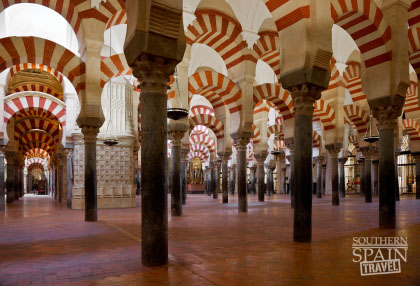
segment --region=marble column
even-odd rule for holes
[[[395,195],[396,201],[399,201],[400,199],[399,183],[398,176],[398,157],[400,153],[400,150],[396,150],[395,153],[395,186]]]
[[[322,164],[322,195],[325,195],[326,189],[326,169],[327,165],[326,164]]]
[[[14,166],[14,174],[15,180],[14,197],[15,201],[19,200],[20,196],[20,186],[19,169],[19,164],[17,159],[15,159]]]
[[[210,166],[211,162],[207,168],[206,166],[206,170],[207,184],[206,182],[207,190],[207,195],[210,196],[211,196],[213,191],[212,185],[213,187],[212,180],[212,167]]]
[[[275,167],[275,166],[268,164],[267,167],[267,196],[270,196],[274,194],[274,178],[273,174]]]
[[[325,146],[330,156],[331,169],[332,191],[332,205],[339,205],[339,187],[338,166],[338,153],[339,153],[342,146],[342,144],[330,144]]]
[[[249,138],[236,138],[234,141],[236,145],[237,153],[237,165],[238,187],[238,212],[247,212],[247,206],[248,208],[247,199],[247,193],[246,189],[247,181],[247,160],[246,156],[247,146],[249,142]]]
[[[398,110],[386,109],[374,110],[374,116],[378,119],[379,131],[379,172],[380,188],[379,197],[379,226],[382,228],[386,228],[395,229],[396,223],[396,205],[395,201],[396,197],[395,192],[395,156],[394,151],[395,141],[396,119],[398,115]]]
[[[295,114],[294,121],[294,132],[293,143],[294,147],[293,166],[293,177],[292,190],[294,198],[294,220],[293,239],[297,242],[310,242],[312,235],[312,188],[313,183],[312,174],[312,137],[313,133],[312,122],[314,109],[313,105],[315,101],[321,97],[321,90],[314,86],[307,84],[303,84],[290,89],[293,101]]]
[[[315,160],[317,167],[317,198],[322,198],[322,164],[324,160],[324,157],[320,156],[319,156],[315,158]]]
[[[168,133],[168,137],[170,141],[171,145],[171,216],[182,216],[182,201],[181,178],[181,142],[185,132],[183,131],[179,131],[173,130]]]
[[[73,175],[72,173],[73,169],[72,158],[73,150],[71,149],[66,149],[66,183],[67,195],[66,200],[67,198],[67,208],[71,209],[72,207],[72,195],[73,179]]]
[[[378,196],[378,192],[379,188],[378,183],[378,170],[379,160],[372,160],[373,172],[372,171],[373,188],[373,194],[376,196]]]
[[[136,61],[136,66],[133,70],[133,74],[139,79],[142,92],[140,97],[141,115],[142,147],[141,158],[142,180],[141,184],[142,194],[141,211],[142,243],[142,264],[148,266],[156,266],[166,264],[168,260],[168,225],[166,175],[167,171],[167,84],[169,77],[175,70],[176,61],[170,60],[160,57],[143,54]]]
[[[255,187],[256,181],[256,173],[257,167],[255,166],[251,166],[253,167],[249,167],[250,171],[250,193],[255,194],[256,194],[256,185]]]
[[[412,154],[414,158],[415,162],[416,178],[416,199],[420,199],[420,152],[417,152]]]
[[[266,158],[267,154],[255,154],[255,157],[257,161],[257,179],[258,197],[258,201],[263,202],[264,202],[265,190],[265,182],[264,177],[265,179],[264,168],[264,162]]]
[[[212,170],[213,174],[212,178],[213,190],[212,188],[213,199],[218,199],[219,185],[219,163],[218,161],[214,161],[213,164],[213,168]]]
[[[4,155],[1,151],[0,153],[0,211],[5,211],[5,204],[6,206],[5,197],[4,178],[4,156]]]
[[[372,201],[372,190],[371,185],[372,181],[371,170],[371,158],[372,153],[370,147],[362,147],[361,150],[363,154],[364,158],[364,185],[365,199],[365,203],[371,203]]]
[[[63,199],[63,195],[64,191],[63,186],[64,188],[64,178],[65,180],[63,164],[64,157],[60,154],[58,156],[57,166],[57,170],[58,176],[57,175],[58,189],[58,197],[59,203],[62,203]]]
[[[360,174],[360,191],[360,195],[365,196],[365,167],[364,158],[360,158],[356,161],[358,161]]]
[[[223,204],[227,204],[229,200],[228,199],[228,164],[229,156],[231,155],[222,155],[221,158],[222,179],[222,202]]]
[[[229,189],[230,195],[234,195],[235,194],[235,190],[236,172],[236,165],[234,164],[230,167],[229,168],[230,172],[229,177]]]
[[[286,157],[289,160],[290,164],[290,168],[289,189],[291,201],[291,206],[293,209],[295,205],[295,201],[294,190],[295,190],[294,185],[294,174],[295,170],[294,163],[295,158],[294,145],[293,138],[289,138],[285,140],[285,143],[290,152],[290,155]],[[313,187],[309,188],[312,189],[312,188]]]
[[[345,196],[345,169],[344,167],[347,160],[347,157],[341,157],[343,158],[339,158],[339,194],[341,198],[344,198]]]
[[[13,203],[15,199],[15,167],[14,165],[16,153],[14,152],[6,152],[5,155],[6,155],[7,163],[6,168],[7,166],[7,179],[6,183],[7,191],[7,203]]]
[[[189,149],[182,149],[181,152],[182,161],[181,166],[181,177],[182,197],[182,204],[185,205],[187,200],[187,180],[186,180],[188,168],[188,157]]]
[[[283,151],[282,154],[278,155],[276,155],[276,167],[277,171],[276,178],[276,193],[279,194],[283,194],[285,193],[284,186],[284,181],[285,167],[284,169],[285,163],[285,156]]]

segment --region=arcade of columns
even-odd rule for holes
[[[260,201],[275,193],[285,193],[285,180],[287,176],[294,213],[293,239],[298,242],[311,242],[313,182],[317,181],[316,198],[324,196],[323,184],[332,193],[332,205],[338,205],[345,196],[344,164],[349,160],[349,149],[358,160],[361,171],[361,190],[367,203],[372,202],[373,191],[372,182],[378,181],[379,208],[378,217],[380,228],[395,228],[396,217],[395,202],[398,197],[396,177],[396,157],[400,151],[403,135],[408,134],[410,149],[418,166],[420,162],[420,110],[418,101],[420,70],[420,1],[401,0],[315,1],[246,0],[247,6],[240,0],[125,1],[125,6],[118,1],[84,1],[74,8],[78,13],[89,11],[105,18],[80,16],[78,39],[83,42],[83,58],[73,55],[73,61],[59,61],[34,57],[32,64],[35,69],[48,62],[51,67],[70,80],[76,89],[80,105],[76,131],[62,137],[66,120],[54,109],[42,115],[57,125],[58,133],[39,145],[29,146],[30,138],[16,136],[16,124],[28,117],[23,104],[16,103],[24,94],[4,95],[5,127],[9,141],[5,140],[0,165],[5,156],[7,163],[7,201],[11,203],[22,195],[24,178],[23,169],[33,149],[47,149],[44,155],[37,153],[34,157],[43,159],[39,168],[48,168],[47,181],[59,201],[65,200],[72,208],[85,208],[85,221],[97,221],[97,207],[135,207],[134,179],[138,177],[137,167],[141,168],[142,261],[144,265],[163,265],[168,260],[168,215],[167,186],[169,182],[171,193],[171,216],[182,216],[182,204],[188,203],[186,177],[189,162],[198,157],[206,166],[204,183],[207,193],[216,199],[220,190],[223,203],[229,203],[229,195],[238,194],[238,212],[247,212],[247,192],[257,193]],[[99,56],[104,42],[103,31],[121,23],[128,23],[124,54],[106,58]],[[26,51],[20,49],[17,56],[11,52],[9,41],[0,38],[1,70],[23,63]],[[119,139],[120,144],[110,147],[102,144],[100,129],[109,111],[114,124],[113,135]],[[167,119],[167,106],[189,108],[189,117],[178,120]],[[379,142],[370,144],[362,139],[372,120],[379,133]],[[36,46],[45,45],[46,40],[14,37],[12,43],[30,41]],[[41,95],[66,111],[67,100]],[[111,85],[115,90],[109,105],[106,88],[113,77]],[[168,138],[170,143],[170,180],[168,180]],[[333,39],[333,29],[340,29],[341,37]],[[343,53],[350,40],[355,49]],[[420,199],[420,186],[416,185],[416,196]],[[416,171],[416,178],[420,178],[420,166]],[[248,187],[248,166],[251,181]],[[131,72],[136,79],[128,80]]]

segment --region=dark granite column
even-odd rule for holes
[[[285,140],[285,143],[290,152],[290,155],[286,157],[289,160],[290,164],[290,172],[289,185],[289,189],[291,201],[291,206],[293,209],[295,205],[294,186],[294,174],[295,170],[294,165],[294,158],[295,154],[294,149],[294,145],[293,138],[289,138]]]
[[[322,164],[324,160],[324,157],[320,156],[319,156],[315,158],[315,159],[317,166],[317,198],[322,198]]]
[[[142,264],[148,266],[156,266],[166,264],[168,260],[168,224],[167,201],[167,115],[167,84],[169,77],[175,70],[175,66],[177,62],[160,57],[156,57],[151,55],[142,54],[136,60],[135,66],[132,73],[139,79],[141,92],[140,102],[141,108],[141,129],[142,135],[141,150],[141,161],[142,179],[141,183],[142,195],[141,209],[142,245]]]
[[[71,209],[72,207],[72,197],[73,177],[73,171],[72,156],[73,150],[71,149],[66,149],[66,180],[67,198],[66,196],[67,202],[67,208]]]
[[[6,152],[5,155],[6,155],[7,165],[6,164],[7,170],[7,179],[6,183],[7,189],[7,203],[13,203],[15,199],[15,165],[14,167],[16,153],[14,152]]]
[[[338,167],[338,153],[339,153],[342,146],[342,144],[330,144],[325,146],[330,156],[331,169],[332,191],[332,205],[339,205],[339,188]]]
[[[365,159],[364,160],[364,185],[365,199],[365,203],[371,203],[372,201],[372,189],[371,185],[372,181],[371,172],[371,159],[372,151],[370,147],[362,147],[361,150]]]
[[[228,203],[228,164],[229,156],[231,155],[222,155],[221,158],[222,180],[222,203],[224,204]]]
[[[15,182],[14,195],[14,199],[15,201],[19,200],[20,196],[20,186],[19,169],[19,164],[17,159],[15,159],[14,166],[14,174]]]
[[[182,201],[181,178],[181,141],[184,136],[185,131],[177,131],[173,130],[168,133],[168,137],[171,143],[171,216],[182,216]]]
[[[207,185],[206,183],[207,189],[207,195],[210,196],[211,196],[213,191],[212,176],[212,169],[211,165],[212,163],[210,162],[208,167],[206,167],[207,179]]]
[[[264,176],[265,178],[264,169],[264,162],[266,158],[267,154],[255,154],[255,157],[257,161],[257,179],[258,197],[258,201],[263,202],[264,202],[265,190],[265,183]]]
[[[270,196],[274,194],[274,179],[273,172],[275,168],[275,166],[268,164],[267,167],[267,196]]]
[[[398,157],[400,153],[400,150],[396,150],[395,153],[395,195],[396,201],[399,201],[400,199],[399,183],[398,176]]]
[[[234,195],[235,194],[235,190],[236,172],[236,165],[234,164],[230,167],[229,168],[230,172],[229,177],[229,189],[230,195]]]
[[[379,172],[380,176],[379,178],[380,182],[379,203],[379,226],[382,228],[386,228],[395,229],[396,223],[396,208],[395,201],[396,197],[395,192],[395,155],[394,153],[395,139],[396,119],[398,115],[398,109],[395,110],[386,108],[384,109],[374,110],[374,116],[378,119],[379,131]]]
[[[57,158],[58,158],[57,163],[57,174],[58,174],[57,178],[58,186],[58,197],[59,203],[62,203],[63,199],[63,195],[64,189],[63,190],[64,184],[64,179],[65,179],[64,175],[64,171],[63,164],[64,156],[60,154],[59,154]]]
[[[294,87],[290,90],[294,105],[295,116],[294,119],[294,132],[293,143],[294,147],[293,166],[293,179],[292,190],[294,197],[294,220],[293,239],[297,242],[310,242],[312,235],[312,153],[312,137],[313,133],[312,122],[314,108],[313,105],[315,101],[321,97],[321,90],[314,86],[303,84]]]
[[[181,164],[181,179],[182,199],[182,204],[185,205],[187,200],[187,179],[186,181],[188,166],[188,157],[189,149],[182,149],[181,152],[181,159],[182,157]]]
[[[341,198],[344,198],[345,196],[345,169],[344,167],[347,160],[347,157],[341,157],[343,158],[339,158],[339,194]]]
[[[219,188],[218,183],[218,175],[219,177],[218,170],[218,163],[215,159],[215,161],[213,161],[212,176],[212,191],[213,199],[218,199],[218,192]]]
[[[415,161],[416,181],[416,199],[420,199],[420,152],[417,152],[412,154]]]
[[[246,156],[247,146],[249,142],[249,138],[238,138],[234,140],[236,145],[237,153],[237,165],[238,187],[238,212],[247,212],[247,193],[246,189],[247,181],[247,160]]]
[[[322,187],[322,195],[325,195],[326,189],[326,166],[327,166],[326,164],[322,164],[322,185],[321,183]]]
[[[96,145],[97,135],[99,131],[99,128],[91,126],[82,126],[82,132],[84,136],[85,156],[84,184],[85,190],[85,221],[97,221],[97,192],[96,151]]]
[[[250,173],[250,193],[255,194],[256,194],[256,185],[255,187],[256,181],[256,173],[257,167],[255,166],[251,166],[253,167],[249,167]]]
[[[364,158],[360,158],[357,160],[359,164],[360,177],[360,194],[361,196],[365,196],[365,167]]]
[[[5,173],[4,166],[4,155],[1,151],[0,154],[0,211],[5,211],[5,204],[6,206],[5,198],[4,177]]]
[[[378,196],[379,185],[378,184],[378,170],[379,160],[372,160],[373,170],[372,176],[373,184],[373,194],[376,196]]]

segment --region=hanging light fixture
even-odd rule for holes
[[[178,120],[184,118],[188,116],[189,112],[187,109],[183,108],[182,102],[180,97],[180,93],[178,79],[177,66],[175,69],[174,77],[177,90],[177,98],[180,105],[179,106],[181,107],[177,108],[168,108],[167,111],[167,117],[173,120]]]
[[[112,129],[112,115],[111,111],[112,93],[112,83],[110,78],[108,85],[109,85],[109,118],[106,131],[106,135],[103,141],[104,144],[108,146],[113,146],[118,144],[118,139],[112,134],[112,130],[110,130],[110,125]],[[110,27],[110,58],[112,55],[112,32]]]
[[[363,138],[364,141],[369,143],[373,143],[378,141],[379,139],[379,135],[376,126],[373,125],[373,120],[372,111],[370,111],[368,126],[368,128]],[[375,128],[375,132],[374,133],[373,128]]]

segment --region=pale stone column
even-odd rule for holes
[[[257,173],[258,201],[263,202],[264,202],[265,190],[265,183],[264,179],[265,175],[264,170],[264,164],[267,154],[263,153],[264,154],[255,154],[255,157],[257,161]]]
[[[247,206],[248,208],[247,199],[247,193],[246,189],[247,179],[246,181],[247,175],[246,173],[247,169],[247,159],[246,157],[247,145],[249,142],[249,138],[238,138],[234,140],[236,145],[237,153],[237,165],[238,187],[238,212],[247,212]]]
[[[330,156],[331,161],[331,168],[332,190],[332,205],[339,205],[339,188],[338,167],[338,153],[339,153],[342,146],[342,144],[330,144],[325,146]]]
[[[379,174],[380,186],[381,188],[379,194],[379,226],[382,228],[386,228],[395,229],[396,223],[396,206],[395,202],[396,198],[395,191],[396,180],[395,173],[395,156],[394,152],[395,140],[396,119],[399,114],[400,109],[394,109],[390,106],[380,109],[374,110],[374,116],[378,119],[379,133]]]
[[[5,204],[6,206],[5,198],[4,177],[5,173],[4,166],[4,156],[3,152],[0,152],[0,211],[5,211]]]
[[[344,198],[345,196],[345,172],[344,167],[347,160],[347,157],[341,157],[343,158],[339,158],[339,193],[340,197]]]
[[[251,166],[253,167],[249,167],[250,171],[250,184],[251,184],[249,192],[253,194],[257,193],[256,192],[256,188],[255,186],[256,180],[256,171],[257,167],[255,166]]]
[[[371,203],[372,201],[372,193],[371,182],[372,184],[371,168],[372,150],[368,147],[362,147],[361,150],[363,154],[364,158],[364,185],[365,199],[365,203]]]
[[[418,152],[412,154],[414,158],[415,162],[416,178],[416,199],[420,199],[420,153]]]
[[[229,168],[230,172],[229,179],[229,191],[231,195],[233,195],[235,194],[235,190],[236,172],[236,165],[234,164],[230,167]]]
[[[290,152],[290,155],[286,158],[289,160],[290,164],[290,168],[289,189],[291,201],[291,206],[293,209],[295,205],[294,186],[294,174],[295,170],[294,165],[294,158],[295,154],[294,143],[294,138],[287,138],[286,140],[285,138],[285,143]]]
[[[137,58],[133,74],[140,80],[141,96],[141,104],[142,144],[141,161],[142,179],[141,184],[142,194],[141,209],[142,213],[141,218],[142,238],[141,242],[142,248],[142,263],[147,266],[154,266],[166,264],[168,259],[168,224],[166,179],[167,157],[167,83],[169,79],[169,75],[174,73],[176,63],[178,62],[160,57],[146,54],[142,54]]]
[[[295,118],[294,119],[294,132],[293,143],[295,152],[293,158],[293,179],[292,190],[294,198],[294,224],[293,239],[297,242],[307,242],[311,241],[312,231],[312,132],[313,134],[312,121],[314,109],[313,105],[315,101],[321,97],[321,91],[318,87],[307,84],[302,84],[288,89],[290,89],[294,105]]]
[[[184,136],[185,132],[181,131],[176,131],[174,130],[169,132],[168,136],[170,140],[171,144],[171,216],[182,216],[182,200],[181,177],[181,141]]]
[[[231,156],[226,154],[221,156],[222,179],[222,203],[224,204],[228,203],[229,199],[228,198],[228,164],[229,156]]]
[[[73,176],[72,172],[73,170],[72,158],[73,150],[71,149],[66,149],[66,178],[67,186],[66,184],[67,190],[67,206],[70,210],[72,207],[72,194],[73,180]]]

